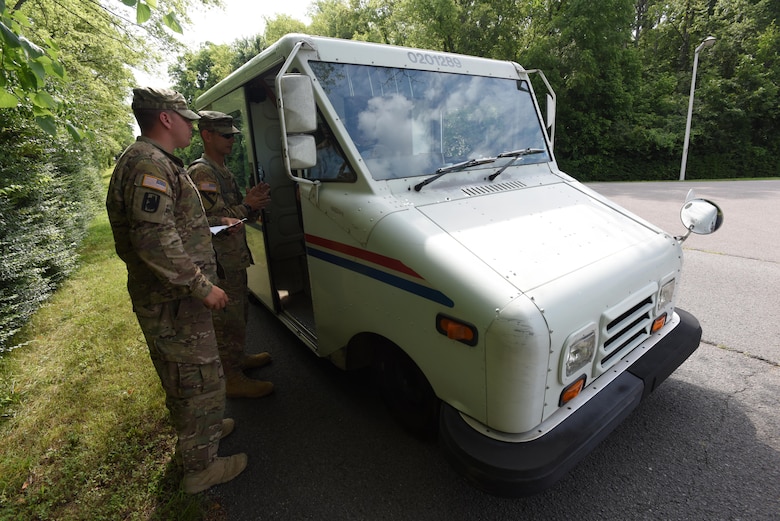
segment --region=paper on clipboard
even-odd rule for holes
[[[246,221],[248,219],[244,218],[237,222],[230,225],[225,225],[211,226],[210,229],[212,235],[216,235],[230,228]]]

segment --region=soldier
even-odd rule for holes
[[[211,318],[211,310],[221,310],[229,303],[226,293],[212,282],[216,279],[216,266],[207,219],[197,190],[173,150],[190,144],[193,121],[200,117],[188,109],[183,95],[169,89],[135,88],[132,107],[142,135],[127,148],[118,161],[109,184],[106,205],[118,255],[125,262],[128,273],[127,286],[135,312],[149,348],[150,356],[166,394],[166,404],[177,434],[176,453],[184,468],[183,489],[188,493],[196,493],[232,479],[245,469],[248,457],[243,453],[227,457],[217,457],[219,440],[234,429],[233,419],[223,419],[225,404],[225,383]]]
[[[236,134],[240,132],[233,124],[233,118],[221,112],[211,111],[201,111],[198,126],[204,149],[202,157],[191,164],[188,171],[200,192],[210,224],[218,224],[222,218],[238,225],[213,237],[213,245],[217,255],[219,284],[227,292],[229,302],[223,313],[214,313],[214,326],[220,355],[225,373],[227,397],[263,397],[273,392],[273,383],[248,378],[242,370],[264,366],[272,361],[267,352],[251,355],[245,354],[246,330],[248,310],[246,269],[252,261],[246,238],[246,231],[239,219],[256,220],[260,211],[270,202],[269,187],[265,182],[255,186],[243,197],[233,175],[225,165],[225,158],[231,153]]]

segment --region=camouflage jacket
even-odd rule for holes
[[[118,256],[126,263],[128,272],[128,289],[133,303],[142,305],[168,301],[190,296],[202,299],[209,294],[216,276],[216,265],[209,227],[198,192],[179,159],[161,149],[150,139],[139,137],[136,142],[127,148],[118,161],[109,184],[106,206]]]
[[[247,218],[251,222],[257,215],[242,204],[243,197],[232,173],[223,165],[219,165],[204,154],[200,159],[192,163],[189,167],[188,172],[199,190],[210,225],[220,225],[222,217]],[[224,233],[213,236],[213,245],[216,252],[218,264],[227,270],[234,270],[245,269],[250,265],[252,260],[246,239],[246,231],[243,229],[234,234]]]

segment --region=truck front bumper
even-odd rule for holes
[[[466,423],[458,411],[443,403],[440,418],[440,439],[453,466],[478,488],[495,495],[513,497],[532,495],[552,486],[590,452],[636,408],[638,404],[660,384],[699,347],[702,331],[696,317],[677,308],[680,323],[648,352],[557,426],[542,436],[529,442],[513,443],[492,439],[478,432]]]

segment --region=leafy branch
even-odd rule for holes
[[[19,10],[26,0],[20,0],[12,7],[6,5],[6,0],[0,0],[0,109],[9,109],[24,106],[30,107],[37,125],[50,135],[55,135],[57,130],[55,114],[62,108],[63,101],[52,95],[47,88],[47,79],[51,78],[57,81],[67,81],[67,74],[59,58],[59,48],[52,38],[46,36],[36,43],[24,35],[34,32],[30,20]],[[136,10],[136,24],[141,25],[149,21],[152,15],[152,10],[158,7],[157,0],[118,0],[123,4]],[[183,30],[175,12],[171,11],[162,17],[163,24],[174,32],[181,34]],[[82,138],[81,132],[73,125],[66,122],[65,127],[76,141]]]

